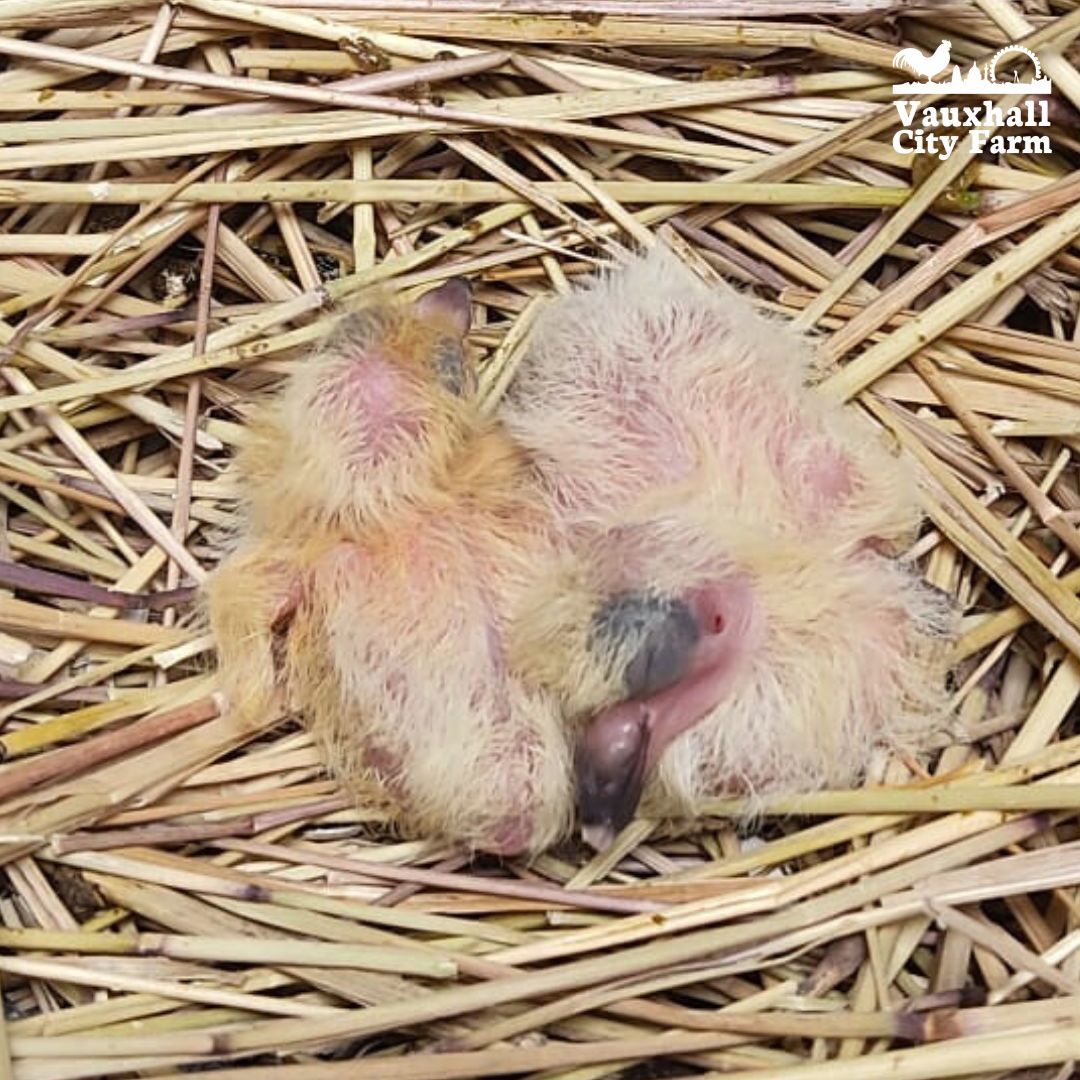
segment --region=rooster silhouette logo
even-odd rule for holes
[[[933,77],[944,71],[949,63],[952,44],[949,40],[942,40],[936,50],[928,57],[923,55],[919,49],[912,47],[901,49],[893,58],[893,66],[912,75],[923,77],[927,83],[931,82]]]
[[[972,62],[966,73],[962,73],[958,65],[953,65],[951,79],[934,82],[934,78],[949,66],[952,43],[944,39],[929,57],[914,47],[902,48],[893,58],[894,67],[916,77],[915,81],[894,85],[893,93],[920,96],[946,91],[950,95],[1000,94],[1006,91],[1015,92],[1024,90],[1034,93],[1050,93],[1052,81],[1043,74],[1040,62],[1035,53],[1025,46],[1014,44],[1007,45],[998,50],[987,63]],[[1030,66],[1031,74],[1027,81],[1022,81],[1015,62]],[[1012,73],[1012,80],[999,79],[999,72],[1003,69]]]

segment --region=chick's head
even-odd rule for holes
[[[475,372],[464,343],[469,326],[470,291],[463,279],[453,279],[410,304],[384,294],[376,294],[342,317],[328,339],[302,362],[277,399],[253,421],[253,435],[238,461],[254,524],[289,531],[290,523],[352,532],[363,525],[382,520],[411,505],[435,498],[444,489],[450,468],[481,423],[475,403]]]

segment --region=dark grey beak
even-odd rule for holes
[[[598,743],[595,730],[587,730],[578,747],[575,762],[576,772],[576,795],[583,840],[598,851],[606,850],[620,831],[633,819],[643,791],[649,736],[646,722],[642,719],[638,724],[627,722],[617,744]]]
[[[435,317],[445,320],[462,339],[467,335],[470,327],[472,292],[468,281],[462,277],[453,277],[440,286],[426,293],[416,301],[416,309],[421,316],[427,318]]]

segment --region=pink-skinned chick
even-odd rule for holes
[[[552,693],[523,683],[508,664],[508,622],[536,562],[531,551],[545,534],[525,461],[498,423],[482,417],[474,401],[475,375],[465,346],[470,304],[469,287],[456,278],[412,304],[378,293],[342,319],[331,336],[300,364],[277,395],[257,408],[236,466],[244,501],[235,549],[211,577],[206,591],[210,622],[218,640],[221,683],[234,707],[251,716],[280,703],[302,715],[332,771],[348,792],[380,799],[404,835],[442,839],[502,855],[538,851],[568,829],[573,809],[571,754]]]
[[[558,536],[514,624],[511,658],[524,680],[557,694],[575,731],[577,801],[585,838],[603,848],[639,808],[649,816],[693,818],[715,797],[791,792],[856,782],[878,743],[916,745],[943,720],[943,646],[951,618],[939,594],[892,556],[914,537],[920,518],[913,476],[864,419],[807,388],[812,345],[783,324],[758,317],[750,301],[727,288],[708,288],[666,249],[659,248],[552,304],[538,322],[502,414],[511,433],[530,456]]]

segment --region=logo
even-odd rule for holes
[[[964,141],[971,156],[983,152],[1036,154],[1051,153],[1049,136],[997,131],[1003,128],[1031,129],[1050,126],[1046,100],[1030,100],[1004,110],[987,98],[975,106],[922,106],[915,98],[928,95],[1049,94],[1052,81],[1043,74],[1037,55],[1023,45],[1010,45],[998,50],[982,68],[974,61],[965,73],[953,63],[950,77],[935,81],[950,66],[952,43],[944,39],[929,57],[913,46],[897,51],[892,66],[916,78],[912,81],[893,85],[893,93],[909,97],[895,102],[902,127],[893,137],[893,148],[900,153],[930,153],[945,161]],[[1022,81],[1016,65],[1029,63],[1032,70],[1028,81]]]

